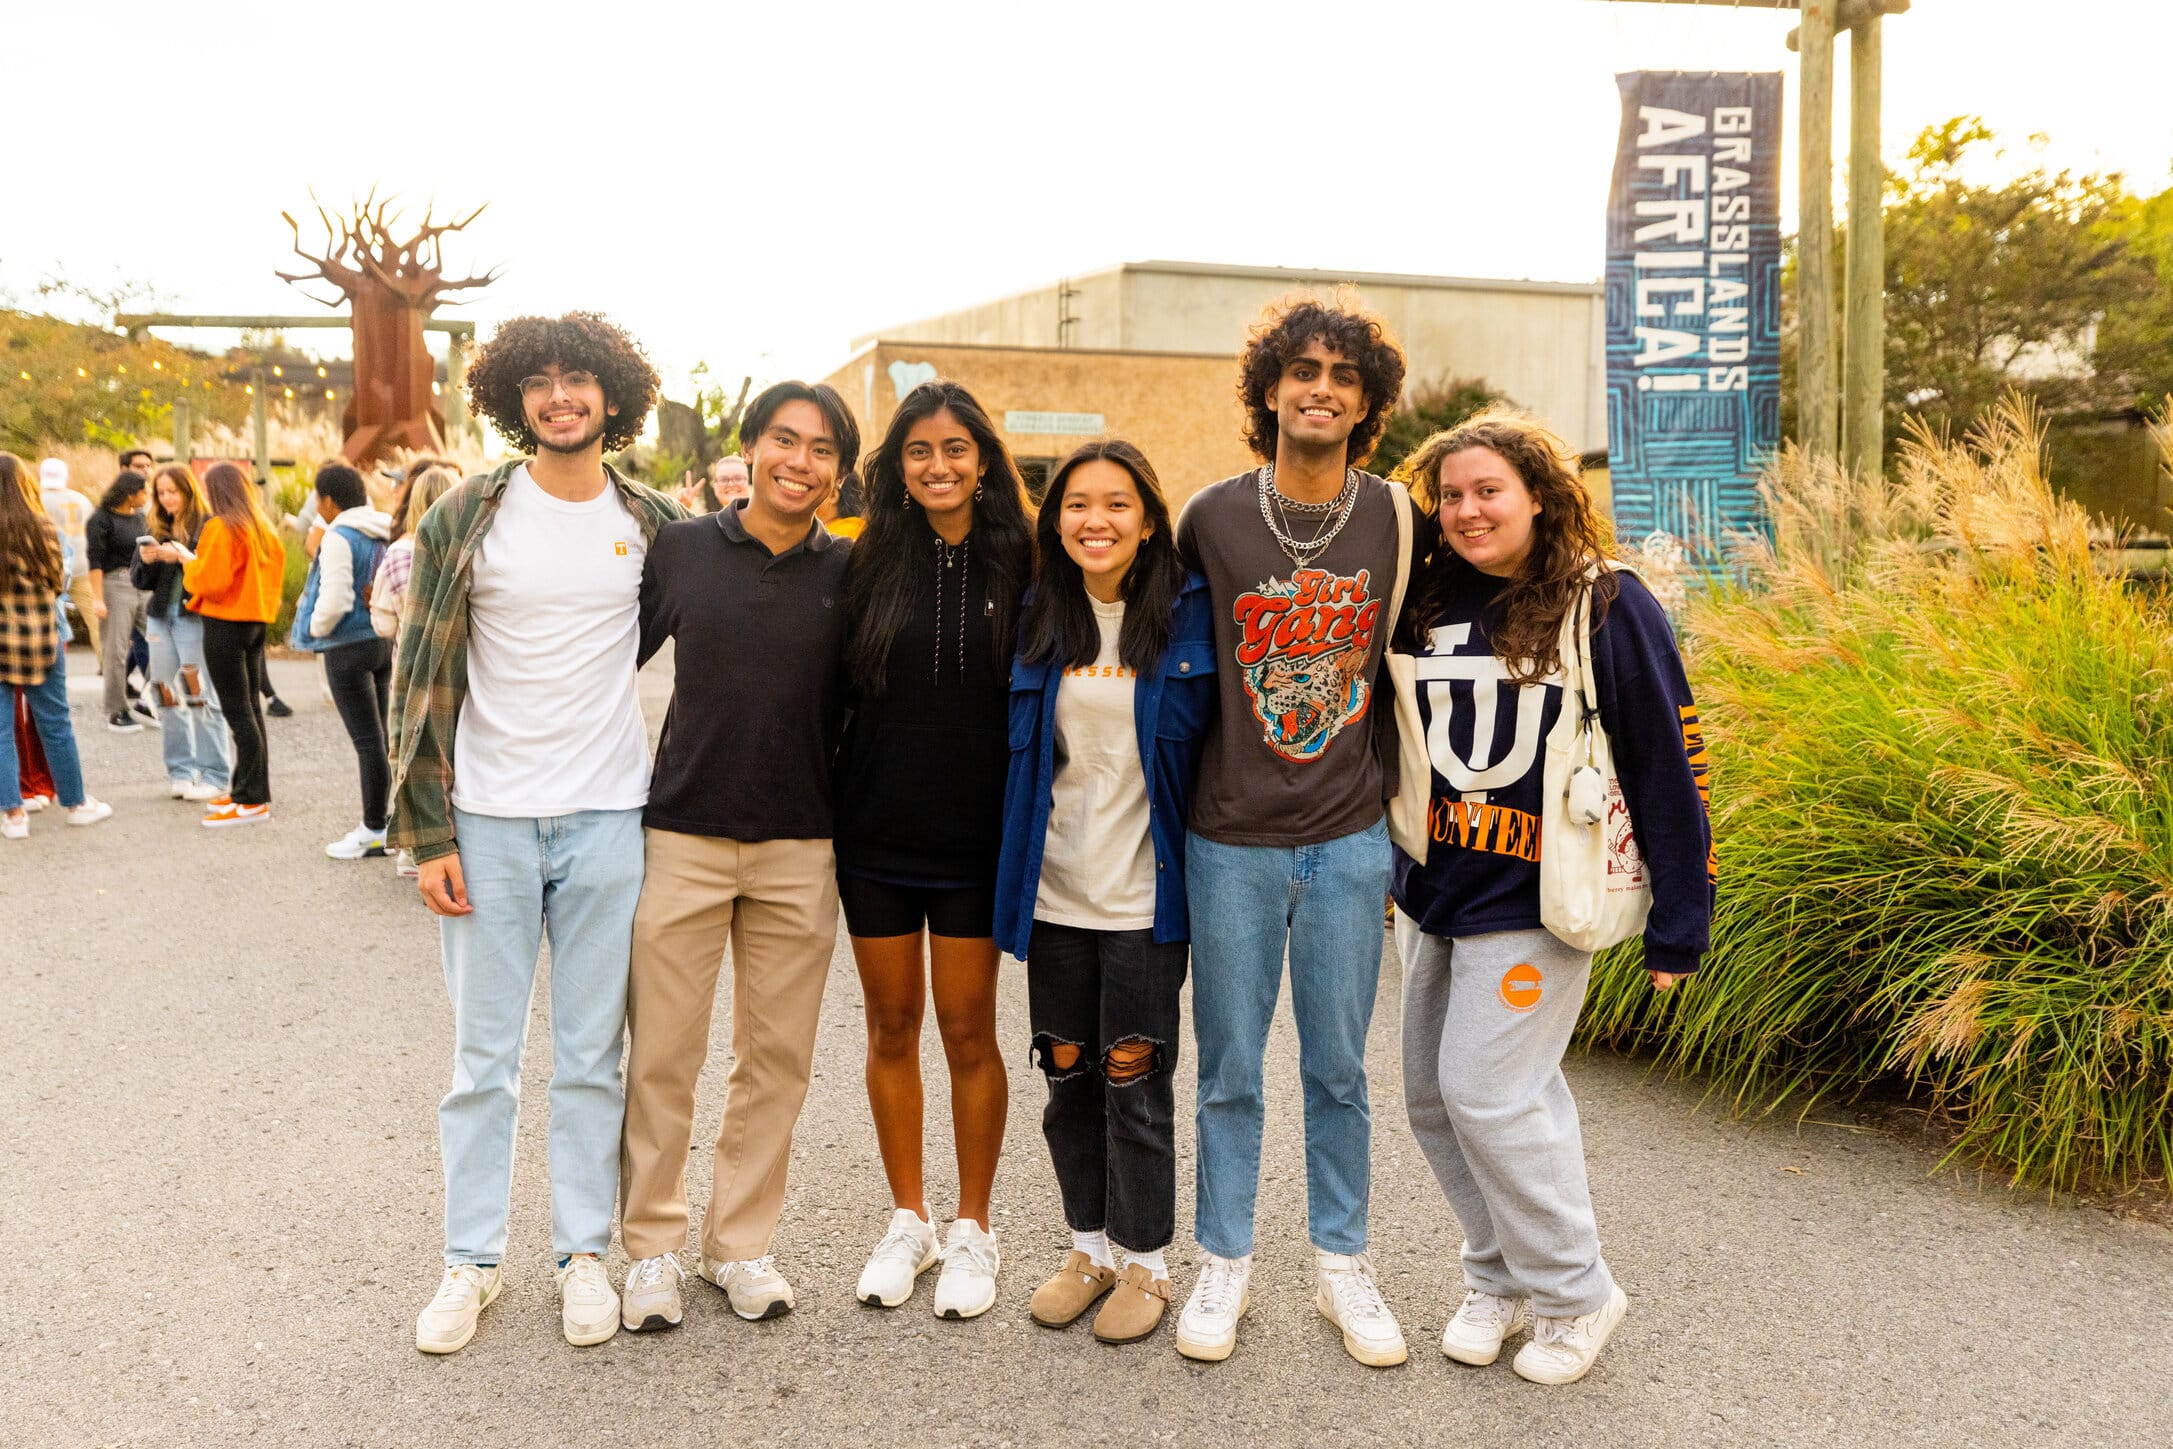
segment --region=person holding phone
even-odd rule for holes
[[[138,541],[138,557],[131,567],[131,580],[145,598],[145,629],[150,653],[149,688],[158,702],[164,764],[173,798],[207,803],[227,794],[231,779],[231,745],[225,717],[210,683],[204,652],[204,623],[186,589],[182,575],[208,518],[208,504],[190,468],[168,463],[152,476],[149,529]]]

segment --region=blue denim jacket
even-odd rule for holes
[[[1135,690],[1135,720],[1149,803],[1150,831],[1156,862],[1155,940],[1160,944],[1189,940],[1184,864],[1185,834],[1191,796],[1205,739],[1215,721],[1217,704],[1212,606],[1205,579],[1189,573],[1174,608],[1171,640],[1157,667],[1142,674]],[[1064,669],[1045,662],[1019,659],[1013,665],[1009,709],[1010,764],[1005,794],[1003,839],[996,880],[995,940],[1001,949],[1023,960],[1031,933],[1053,793],[1056,701]]]

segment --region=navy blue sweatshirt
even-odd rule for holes
[[[1539,861],[1545,743],[1563,708],[1565,692],[1559,671],[1540,683],[1511,686],[1488,638],[1488,614],[1503,583],[1465,568],[1429,631],[1420,658],[1418,695],[1433,764],[1428,861],[1423,868],[1396,851],[1392,892],[1399,909],[1427,933],[1452,938],[1541,927]],[[1694,971],[1707,947],[1715,891],[1703,732],[1670,627],[1657,601],[1634,575],[1616,574],[1620,592],[1593,633],[1593,663],[1602,724],[1608,735],[1629,816],[1627,828],[1646,865],[1653,898],[1644,938],[1647,967],[1680,974]]]

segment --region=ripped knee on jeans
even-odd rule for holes
[[[155,686],[159,707],[163,709],[170,709],[178,707],[180,701],[170,683],[160,681]]]
[[[1133,1085],[1164,1071],[1163,1043],[1142,1036],[1132,1035],[1120,1039],[1105,1050],[1102,1066],[1105,1078],[1111,1086]]]
[[[195,665],[183,666],[180,672],[180,679],[192,705],[199,705],[203,703],[203,688],[199,670]]]
[[[1053,1082],[1078,1075],[1085,1069],[1082,1064],[1084,1053],[1082,1044],[1045,1032],[1035,1033],[1032,1046],[1033,1055],[1044,1073]]]

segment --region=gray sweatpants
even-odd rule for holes
[[[1601,1256],[1586,1175],[1577,1110],[1560,1066],[1586,994],[1591,958],[1543,930],[1504,932],[1453,940],[1422,933],[1398,913],[1396,936],[1404,968],[1403,1073],[1409,1122],[1463,1229],[1462,1262],[1467,1288],[1505,1297],[1529,1297],[1536,1314],[1557,1317],[1579,1316],[1601,1308],[1611,1296],[1613,1280]]]

